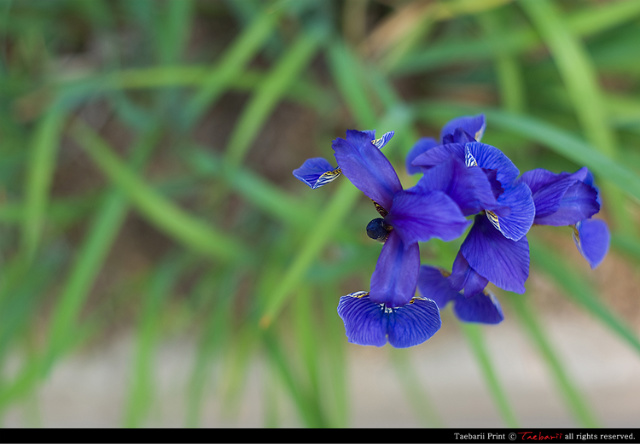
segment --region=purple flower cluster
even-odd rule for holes
[[[533,224],[572,227],[574,240],[582,255],[594,269],[606,255],[610,236],[606,223],[591,217],[600,211],[600,198],[591,173],[584,167],[573,173],[554,173],[540,168],[522,174],[508,157],[497,148],[480,142],[486,126],[484,115],[455,118],[442,127],[439,142],[432,138],[421,138],[408,154],[405,165],[409,174],[422,174],[415,186],[404,190],[393,167],[381,150],[395,134],[391,131],[376,140],[374,131],[347,130],[346,139],[338,138],[332,142],[337,168],[324,158],[309,159],[292,174],[314,190],[344,175],[372,201],[380,217],[373,219],[366,228],[369,237],[384,244],[371,278],[369,291],[360,291],[341,297],[338,306],[338,313],[343,320],[349,342],[364,345],[408,347],[420,344],[435,334],[441,326],[440,310],[452,301],[454,313],[461,321],[494,324],[504,319],[498,300],[486,287],[490,283],[509,292],[524,293],[529,271],[529,245],[526,235]],[[450,271],[420,264],[419,244],[435,237],[448,242],[466,234]]]

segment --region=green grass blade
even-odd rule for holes
[[[72,135],[107,177],[116,185],[120,187],[135,207],[148,221],[191,250],[212,258],[224,261],[237,261],[250,258],[246,248],[241,242],[228,234],[219,231],[183,211],[177,206],[159,195],[141,179],[135,175],[113,154],[111,149],[91,130],[84,125],[76,124],[72,129]]]
[[[302,33],[288,51],[284,53],[276,65],[272,68],[259,89],[248,105],[234,128],[225,152],[226,163],[233,165],[241,164],[251,144],[256,138],[260,129],[274,108],[289,86],[306,66],[311,58],[316,52],[324,34],[320,28]]]
[[[574,107],[576,114],[588,141],[600,152],[611,159],[616,159],[618,154],[617,144],[614,133],[607,124],[607,118],[601,92],[598,83],[598,74],[590,59],[588,54],[577,38],[567,30],[567,26],[556,5],[547,0],[523,0],[518,3],[526,12],[549,47]],[[631,221],[624,208],[624,202],[618,190],[606,183],[602,186],[607,204],[611,209],[614,222],[618,224],[623,231],[632,232]]]
[[[55,159],[67,114],[54,106],[43,116],[36,128],[30,151],[25,187],[25,203],[22,238],[22,246],[25,257],[28,261],[33,259],[39,244],[49,205],[48,195],[55,167]]]
[[[566,265],[566,261],[554,254],[549,254],[550,246],[540,242],[530,242],[530,250],[532,261],[535,265],[552,278],[558,286],[564,290],[569,297],[594,316],[620,338],[640,354],[640,339],[634,331],[609,310],[593,291],[593,287],[582,276]]]
[[[532,307],[527,302],[527,295],[522,295],[512,294],[510,300],[517,314],[522,321],[529,335],[547,364],[553,378],[569,409],[580,427],[598,427],[599,423],[583,397],[580,391],[573,383],[570,377],[566,372],[561,361],[558,357],[537,318]]]
[[[245,65],[261,46],[268,36],[272,33],[277,21],[285,10],[281,6],[282,2],[277,2],[257,17],[234,41],[233,44],[225,53],[217,64],[215,70],[209,78],[206,84],[199,89],[183,111],[182,121],[186,127],[193,125],[208,106],[215,101],[218,96],[224,92],[229,82],[242,71]]]
[[[507,397],[501,385],[499,377],[492,364],[490,356],[486,346],[480,325],[461,322],[460,326],[468,342],[480,369],[483,375],[488,389],[506,426],[510,428],[515,428],[519,427],[517,419],[514,414]]]
[[[85,301],[111,247],[124,221],[128,209],[127,200],[119,189],[115,189],[106,195],[101,205],[95,215],[91,226],[77,254],[74,265],[71,270],[64,285],[59,299],[53,310],[48,338],[47,352],[44,362],[43,372],[47,373],[55,360],[62,351],[64,345],[68,342],[67,337],[74,334],[78,315]],[[139,169],[148,157],[161,134],[157,131],[153,131],[146,135],[134,146],[131,161],[135,168]]]

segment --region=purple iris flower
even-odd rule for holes
[[[564,172],[556,174],[544,169],[535,169],[524,173],[519,180],[524,183],[531,189],[536,209],[534,224],[540,225],[563,226],[571,226],[573,230],[573,235],[577,248],[593,269],[597,267],[604,258],[609,248],[610,234],[606,223],[602,220],[592,219],[592,216],[599,212],[601,203],[598,189],[595,185],[593,177],[588,168],[584,167],[573,173]]]
[[[519,171],[512,161],[497,148],[479,142],[474,138],[482,136],[485,126],[484,115],[456,118],[445,125],[441,134],[441,144],[429,147],[413,158],[412,165],[422,168],[423,176],[416,186],[425,189],[445,191],[460,207],[465,215],[476,214],[473,225],[460,249],[462,259],[460,275],[467,277],[453,279],[454,291],[464,291],[465,297],[471,297],[484,291],[476,283],[488,280],[504,290],[525,293],[524,285],[529,273],[529,248],[526,234],[532,225],[535,214],[535,207],[531,191],[526,183],[517,181]]]
[[[388,340],[394,347],[406,347],[419,344],[433,335],[440,327],[439,312],[436,304],[429,300],[415,297],[420,262],[419,243],[437,237],[446,241],[452,240],[462,235],[470,222],[464,217],[457,204],[444,192],[439,190],[427,190],[417,187],[404,190],[394,169],[380,149],[390,138],[388,134],[377,140],[373,131],[362,131],[348,130],[345,139],[339,138],[331,142],[338,167],[312,159],[294,172],[295,176],[313,188],[324,185],[327,172],[338,172],[346,177],[361,191],[372,200],[380,216],[369,223],[366,230],[369,237],[384,243],[381,253],[371,278],[370,291],[354,293],[341,297],[338,312],[344,321],[349,341],[359,344],[382,346]]]

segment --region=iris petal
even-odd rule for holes
[[[442,327],[438,308],[434,301],[421,298],[414,298],[410,303],[400,307],[391,309],[370,300],[368,296],[354,294],[340,297],[338,313],[343,320],[347,337],[349,342],[361,345],[371,345],[380,347],[386,344],[387,338],[392,347],[403,348],[418,345],[433,336]]]
[[[454,135],[456,129],[460,129],[472,136],[473,136],[476,141],[480,141],[486,127],[486,122],[484,114],[473,116],[464,116],[452,119],[444,125],[441,131],[440,138],[442,141],[448,135]]]
[[[423,176],[418,182],[417,187],[425,191],[441,191],[446,193],[459,207],[464,216],[475,214],[486,208],[497,208],[498,204],[495,198],[490,180],[481,168],[467,168],[461,160],[452,157],[429,169],[425,169]]]
[[[371,278],[370,297],[373,302],[385,304],[390,307],[402,306],[410,301],[415,294],[420,263],[418,243],[405,244],[394,228],[390,233],[383,247]]]
[[[348,140],[339,138],[334,140],[332,144],[338,164],[343,174],[363,193],[386,209],[390,208],[394,194],[402,190],[402,186],[394,169],[383,153],[371,143],[371,135],[366,132],[350,131],[346,132]]]
[[[446,193],[439,191],[422,192],[412,189],[398,192],[394,197],[390,212],[384,221],[392,226],[394,230],[402,239],[405,245],[419,241],[425,242],[434,237],[447,241],[455,239],[463,234],[470,222],[464,216],[454,201]]]
[[[542,169],[529,171],[523,174],[519,181],[526,183],[532,191],[536,209],[536,215],[534,223],[542,225],[548,225],[559,226],[572,225],[597,213],[600,208],[597,188],[592,185],[592,177],[586,168],[582,168],[574,173],[563,172],[558,174]]]
[[[465,152],[472,156],[476,161],[478,166],[482,168],[496,170],[497,180],[504,186],[509,186],[519,176],[519,170],[508,157],[497,148],[490,145],[477,142],[474,142],[465,144]]]
[[[428,299],[418,298],[414,298],[412,302],[401,307],[395,308],[387,314],[388,318],[387,329],[389,343],[396,348],[403,348],[418,345],[424,342],[433,336],[441,328],[441,320],[438,307],[434,301]]]
[[[293,171],[293,175],[313,189],[318,188],[334,180],[340,176],[340,170],[332,166],[328,160],[319,157],[317,158],[311,158],[306,160],[301,167]]]
[[[576,224],[577,236],[574,232],[574,240],[578,249],[582,255],[589,263],[592,269],[597,267],[605,257],[609,247],[610,239],[610,234],[607,225],[604,221],[597,219],[586,219]]]
[[[448,279],[443,274],[442,270],[431,266],[424,265],[420,267],[418,282],[418,290],[422,296],[435,301],[438,306],[442,309],[452,300],[453,300],[458,296],[458,292],[453,289],[452,288]]]
[[[489,324],[497,324],[504,320],[504,316],[500,305],[495,296],[491,293],[485,290],[485,292],[477,294],[471,297],[461,297],[456,298],[454,306],[454,312],[459,319],[465,322],[471,322]]]
[[[529,273],[529,247],[526,235],[516,242],[505,237],[497,230],[493,226],[484,215],[477,215],[473,226],[462,245],[460,250],[471,267],[478,273],[502,289],[519,293],[525,293],[524,285]]]
[[[352,294],[340,298],[337,311],[344,323],[347,338],[349,342],[361,345],[371,345],[380,347],[386,344],[387,323],[388,319],[385,315],[383,306],[372,302],[368,296],[360,296]]]
[[[535,215],[535,207],[533,198],[529,187],[524,183],[519,183],[506,189],[498,199],[498,204],[504,208],[508,208],[508,212],[499,209],[494,212],[498,217],[497,224],[493,225],[507,238],[516,241],[526,235],[533,223]]]
[[[413,160],[412,165],[425,168],[430,168],[448,160],[449,158],[453,157],[458,159],[464,161],[465,148],[464,144],[454,143],[436,146],[419,155]]]
[[[412,163],[419,155],[423,154],[432,148],[438,145],[438,144],[434,138],[420,138],[416,143],[411,149],[407,155],[405,163],[408,174],[412,175],[420,172],[421,171],[420,167],[412,165]]]
[[[459,292],[464,291],[464,297],[468,298],[483,292],[488,283],[487,279],[479,274],[472,268],[464,257],[460,251],[458,253],[452,267],[452,272],[448,279],[452,289]]]
[[[378,149],[382,149],[391,139],[394,135],[394,131],[391,131],[384,134],[379,138],[371,141],[371,143],[375,145]]]

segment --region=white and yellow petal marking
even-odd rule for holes
[[[465,165],[468,167],[478,166],[478,164],[474,156],[473,156],[468,148],[466,148],[465,151]]]
[[[492,224],[497,230],[501,231],[500,227],[499,218],[494,212],[487,210],[485,211],[487,216],[487,217]]]
[[[317,187],[319,187],[331,182],[338,178],[342,174],[340,168],[336,168],[335,170],[325,172],[318,178],[317,183]]]
[[[380,149],[393,137],[394,133],[395,132],[391,131],[386,133],[379,138],[377,139],[371,140],[371,143],[379,149]]]
[[[370,292],[366,291],[358,291],[345,295],[348,297],[362,298],[368,296]]]

